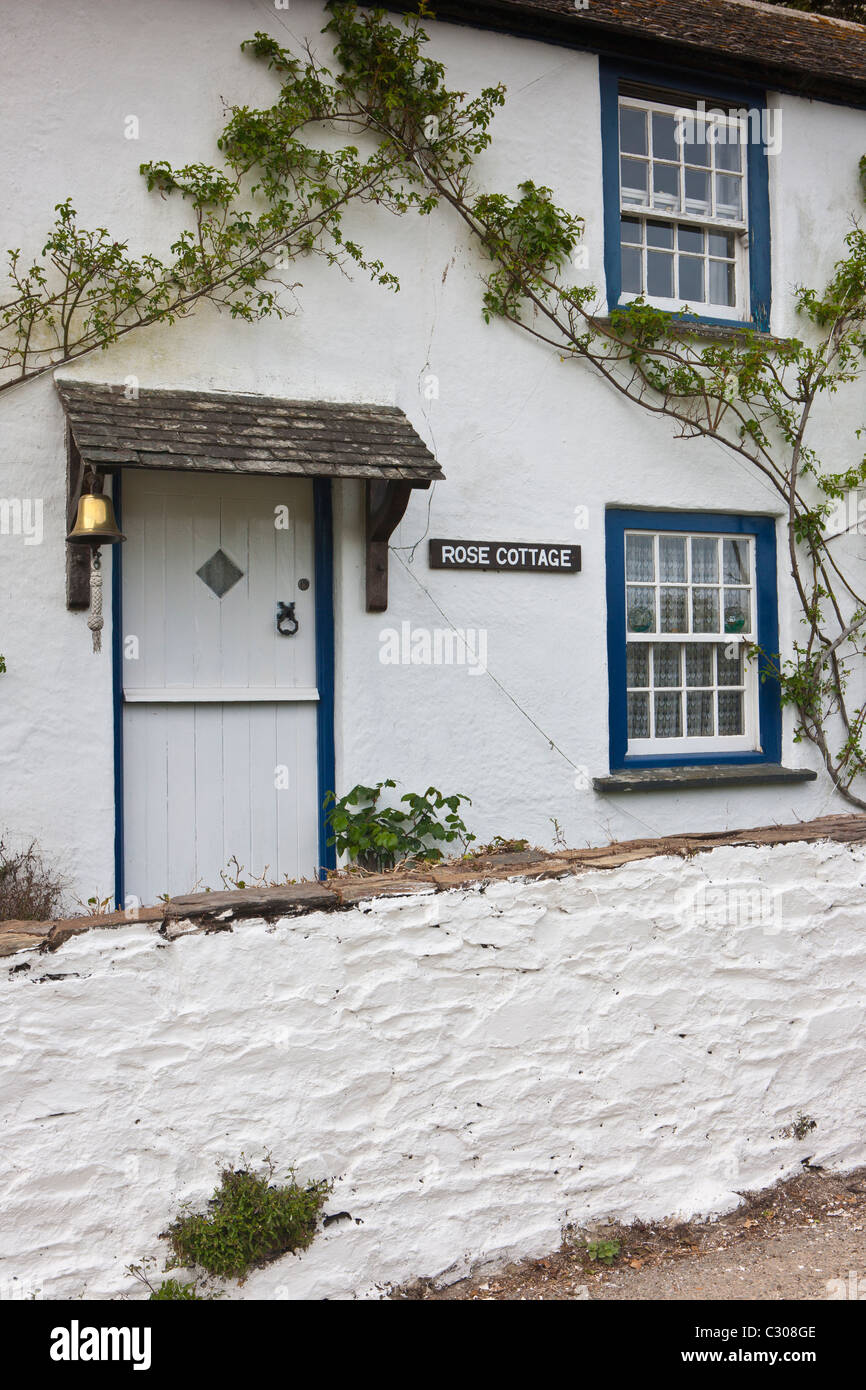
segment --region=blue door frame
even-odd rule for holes
[[[317,709],[317,771],[319,870],[320,876],[336,865],[335,848],[327,845],[328,834],[322,805],[326,792],[335,789],[334,689],[333,523],[331,479],[317,477],[313,480],[316,652],[316,675],[319,698]],[[112,548],[112,647],[115,828],[114,832],[115,900],[118,910],[125,908],[124,840],[123,703],[122,543]],[[122,470],[113,477],[113,499],[119,526],[122,518]]]
[[[123,716],[123,648],[122,595],[122,542],[112,547],[112,569],[111,578],[112,608],[113,733],[115,821],[114,842],[115,904],[118,910],[125,909],[124,822]],[[115,512],[120,529],[122,514],[122,473],[119,469],[113,476],[112,491]]]
[[[322,878],[326,870],[336,867],[336,849],[327,845],[328,831],[325,824],[324,797],[328,791],[336,791],[335,776],[334,700],[335,682],[335,661],[333,579],[333,530],[332,485],[330,478],[318,478],[313,480],[314,500],[314,556],[316,587],[315,598],[317,686],[319,694],[317,713],[318,818],[319,834],[319,869]]]

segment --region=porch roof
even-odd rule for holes
[[[188,390],[139,390],[135,398],[127,398],[124,387],[58,378],[56,382],[72,436],[84,464],[103,470],[134,467],[288,475],[337,476],[425,483],[444,476],[437,461],[401,409],[383,405],[289,400],[258,395]]]

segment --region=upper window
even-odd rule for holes
[[[739,116],[713,117],[709,131],[707,119],[684,108],[620,96],[619,113],[621,249],[621,287],[623,299],[642,295],[664,308],[678,309],[686,305],[699,311],[709,306],[717,316],[741,319],[746,312],[748,211],[745,150],[747,130]]]
[[[720,86],[698,93],[673,74],[659,86],[659,72],[600,58],[605,245],[604,254],[608,306],[611,310],[640,296],[659,308],[688,314],[704,321],[744,324],[768,331],[770,310],[770,246],[768,146],[765,142],[766,95],[757,89]]]
[[[773,519],[676,513],[642,513],[612,509],[607,514],[607,567],[612,768],[638,763],[659,765],[737,761],[779,761],[780,745],[778,688],[769,680],[762,681],[761,662],[747,658],[749,644],[771,654],[777,650],[775,531]]]

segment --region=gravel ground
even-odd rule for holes
[[[438,1289],[426,1280],[393,1293],[397,1299],[504,1300],[757,1300],[823,1300],[855,1296],[866,1300],[866,1167],[844,1176],[809,1167],[800,1175],[763,1192],[746,1194],[736,1212],[706,1223],[636,1223],[631,1226],[599,1226],[583,1231],[566,1231],[561,1249],[542,1259],[531,1260]],[[610,1256],[610,1264],[601,1263],[598,1254]]]

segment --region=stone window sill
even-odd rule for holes
[[[596,791],[604,793],[648,790],[717,787],[729,785],[782,784],[816,780],[817,774],[814,770],[790,768],[777,764],[727,765],[713,765],[660,768],[638,768],[618,771],[607,776],[593,778],[593,786]]]
[[[734,323],[719,323],[715,324],[699,319],[683,320],[671,325],[674,336],[699,338],[713,341],[735,341],[743,338],[745,334],[750,334],[760,341],[767,344],[784,344],[791,341],[765,331],[757,329],[748,324]],[[610,316],[601,314],[596,321],[603,326],[610,326]]]

